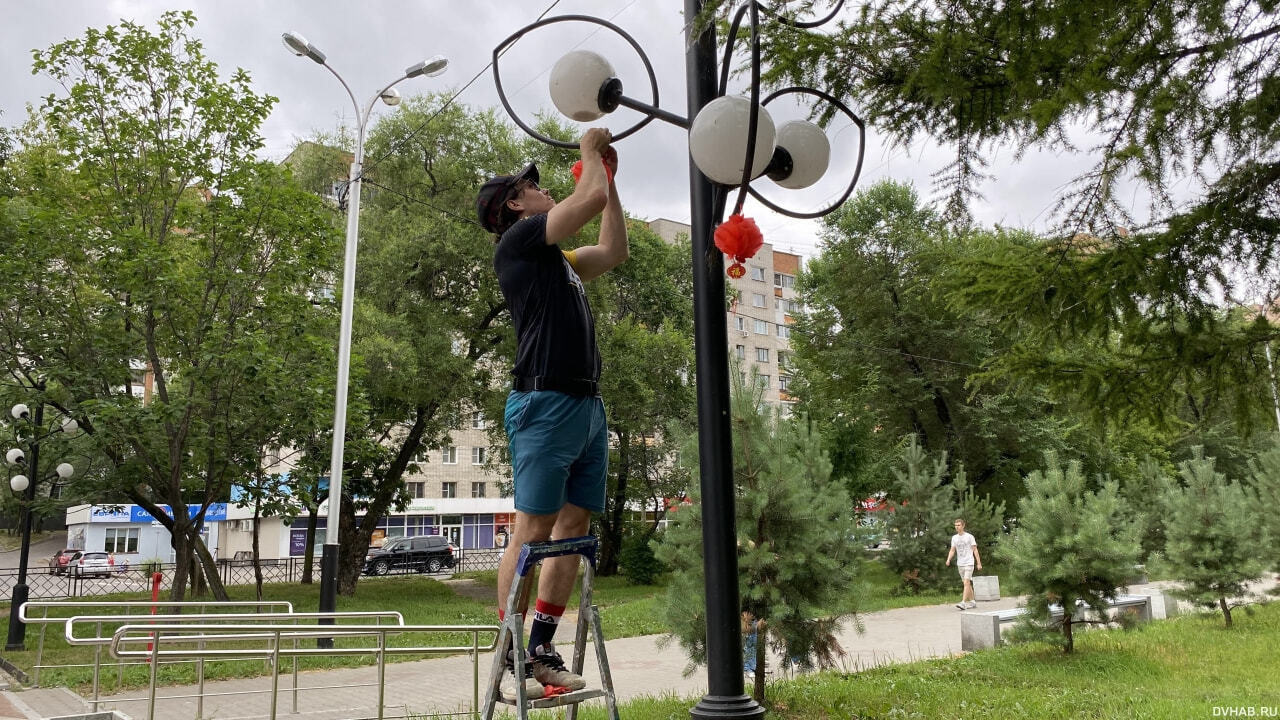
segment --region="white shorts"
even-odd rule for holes
[[[974,572],[974,565],[958,565],[957,567],[962,580],[971,580]]]

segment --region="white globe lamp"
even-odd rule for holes
[[[751,107],[749,99],[738,96],[722,96],[706,104],[698,114],[690,127],[689,138],[691,156],[702,173],[715,182],[724,185],[736,186],[742,183]],[[752,179],[764,172],[773,156],[775,144],[775,129],[772,119],[764,108],[760,107],[751,170]]]
[[[785,150],[791,161],[791,172],[784,177],[772,179],[779,185],[789,189],[801,189],[813,185],[824,175],[829,165],[830,151],[830,143],[825,132],[815,124],[800,120],[793,120],[782,124],[777,130],[776,141],[778,148]]]
[[[15,492],[23,492],[29,487],[29,479],[24,475],[16,475],[11,478],[10,483],[11,489]]]
[[[74,467],[69,463],[63,463],[58,464],[55,471],[59,478],[64,480],[70,478],[74,473]]]
[[[595,52],[584,50],[575,50],[561,57],[552,68],[549,83],[550,96],[555,107],[564,115],[575,121],[586,122],[601,118],[606,113],[600,108],[599,99],[602,86],[614,76],[614,69],[604,57]]]

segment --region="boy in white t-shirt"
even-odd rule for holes
[[[975,561],[977,570],[982,570],[982,563],[976,542],[973,536],[965,531],[965,522],[961,519],[955,519],[954,525],[956,533],[951,539],[950,546],[945,565],[949,566],[954,556],[963,583],[962,601],[955,606],[960,609],[971,609],[977,607],[971,581],[975,567]]]

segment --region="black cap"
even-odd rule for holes
[[[518,173],[513,175],[499,175],[486,182],[478,193],[477,202],[477,213],[480,224],[487,230],[494,233],[503,233],[507,228],[503,221],[503,208],[512,187],[521,180],[530,179],[535,183],[539,182],[540,176],[535,164],[530,163]]]

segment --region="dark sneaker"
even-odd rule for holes
[[[562,687],[572,691],[584,689],[586,683],[583,677],[568,670],[561,656],[555,651],[554,646],[548,643],[534,648],[530,653],[530,664],[535,679],[544,685]]]
[[[544,698],[545,691],[542,683],[534,678],[534,666],[526,659],[524,666],[524,673],[523,683],[527,700],[534,700]],[[514,664],[511,653],[508,653],[505,670],[500,686],[500,691],[504,697],[512,701],[516,701],[518,689],[515,673]]]

